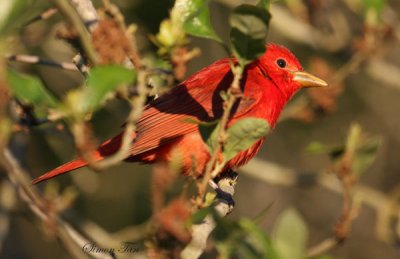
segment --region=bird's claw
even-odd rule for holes
[[[219,188],[215,190],[217,194],[217,196],[216,198],[221,200],[222,202],[226,203],[229,207],[229,211],[232,211],[235,205],[235,202],[232,195],[229,193],[223,191],[223,190]]]
[[[214,180],[210,180],[209,183],[212,188],[213,188],[217,195],[216,198],[217,199],[221,202],[227,204],[229,208],[229,213],[232,211],[235,204],[233,197],[234,190],[234,186],[232,184],[231,179],[227,178],[223,179],[226,181],[222,181],[221,182],[222,178],[220,178],[217,184]]]

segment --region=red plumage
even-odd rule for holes
[[[152,163],[158,161],[170,161],[173,151],[178,151],[182,158],[182,172],[187,174],[192,170],[193,156],[196,160],[196,174],[202,173],[210,157],[208,151],[199,134],[197,125],[187,122],[188,118],[204,121],[212,121],[219,118],[223,111],[223,101],[220,96],[220,92],[229,88],[233,78],[230,68],[229,59],[223,59],[208,66],[196,73],[164,95],[150,103],[145,109],[137,124],[137,128],[131,148],[130,156],[125,160],[136,162]],[[244,72],[241,82],[243,96],[234,108],[228,123],[228,126],[240,118],[253,117],[265,119],[273,128],[283,107],[292,96],[301,86],[301,82],[295,80],[295,73],[303,70],[300,64],[293,54],[285,48],[270,43],[264,55],[247,66]],[[60,166],[36,179],[32,183],[39,182],[87,165],[83,159],[77,159]],[[115,137],[108,140],[101,145],[94,155],[96,160],[100,160],[116,152],[120,148],[122,132]],[[256,155],[264,139],[261,139],[247,150],[241,152],[228,163],[227,168],[243,165]],[[279,60],[284,62],[284,68]]]

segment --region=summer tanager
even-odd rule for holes
[[[163,162],[169,162],[173,156],[173,152],[179,152],[182,159],[182,173],[189,174],[193,169],[195,174],[201,175],[210,159],[210,155],[206,145],[202,139],[196,124],[188,122],[187,117],[200,121],[213,121],[221,117],[223,110],[223,101],[220,95],[220,91],[226,91],[231,85],[233,77],[230,67],[230,60],[226,58],[218,61],[197,72],[162,96],[156,99],[146,106],[137,124],[130,150],[130,154],[125,161],[146,163]],[[327,86],[326,82],[304,71],[296,57],[284,47],[273,44],[268,44],[264,55],[246,66],[240,83],[243,95],[237,102],[232,111],[227,126],[242,118],[253,117],[265,119],[273,127],[276,123],[278,117],[284,106],[293,95],[301,88]],[[260,139],[248,149],[240,152],[226,164],[225,169],[242,166],[257,154],[264,139]],[[37,183],[84,166],[88,164],[85,160],[79,158],[54,169],[35,179],[32,183]],[[93,155],[95,160],[101,160],[117,151],[121,145],[122,133],[104,142]]]

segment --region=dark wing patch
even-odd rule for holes
[[[232,76],[228,59],[224,59],[213,64],[203,69],[189,78],[184,82],[174,88],[168,93],[155,100],[147,106],[140,119],[137,125],[137,135],[132,147],[131,152],[132,156],[138,155],[174,141],[181,136],[197,131],[197,125],[186,121],[189,117],[201,121],[212,121],[221,116],[223,111],[223,102],[220,93],[223,90],[227,90],[230,85],[232,80]],[[235,108],[235,117],[248,111],[255,103],[254,99],[245,97]]]

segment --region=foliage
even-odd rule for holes
[[[305,258],[305,249],[307,244],[308,234],[307,228],[304,222],[298,213],[298,212],[293,209],[288,209],[283,211],[276,223],[273,236],[273,243],[277,253],[281,259],[301,258]]]
[[[130,69],[125,68],[120,66],[112,65],[107,66],[103,66],[92,68],[87,80],[84,90],[85,110],[93,110],[99,107],[103,103],[105,99],[107,94],[111,92],[116,91],[118,87],[125,86],[130,83],[134,83],[136,79],[136,73]]]
[[[195,36],[207,38],[215,40],[219,42],[222,41],[215,32],[211,24],[209,10],[208,6],[210,1],[198,0],[192,0],[187,2],[189,3],[186,6],[187,10],[187,14],[183,14],[184,19],[184,23],[183,27],[186,33]]]
[[[265,40],[267,35],[270,17],[269,13],[266,9],[250,5],[241,5],[234,9],[230,19],[231,29],[230,36],[234,54],[242,65],[246,64],[260,56],[265,52]]]
[[[376,156],[379,148],[382,142],[382,138],[378,136],[366,136],[366,134],[362,132],[362,130],[359,124],[353,124],[350,128],[347,140],[343,145],[335,146],[330,146],[317,142],[310,143],[306,150],[313,153],[324,153],[329,155],[333,162],[337,163],[341,161],[346,156],[351,156],[352,164],[351,170],[354,174],[359,176],[367,170],[370,167]]]
[[[46,90],[45,86],[42,83],[39,78],[25,74],[19,73],[13,70],[8,70],[8,76],[9,84],[12,91],[15,96],[22,101],[27,104],[32,105],[39,107],[56,108],[57,101],[54,96]]]
[[[267,135],[269,131],[269,126],[267,122],[263,119],[251,118],[246,118],[236,121],[232,126],[228,128],[227,132],[228,136],[226,143],[223,148],[223,156],[226,161],[228,161],[234,157],[238,153],[249,148],[256,142]]]

